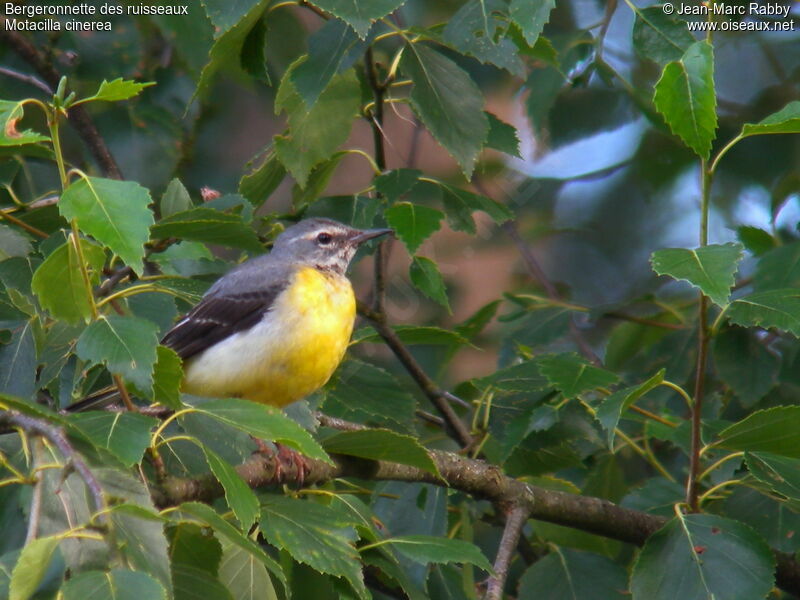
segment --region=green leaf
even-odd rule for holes
[[[351,67],[363,54],[367,46],[367,41],[359,39],[354,30],[338,19],[330,19],[308,39],[308,54],[307,59],[291,71],[291,78],[295,88],[310,109],[335,75]]]
[[[259,502],[255,494],[231,465],[224,461],[221,457],[205,446],[201,446],[211,470],[224,489],[226,502],[240,523],[242,530],[247,531],[252,527],[259,515]]]
[[[466,541],[441,537],[424,535],[409,535],[395,537],[385,540],[384,544],[390,544],[403,554],[414,561],[424,565],[431,563],[448,563],[455,562],[472,564],[491,573],[494,569],[478,547]]]
[[[605,398],[597,410],[596,418],[607,431],[608,446],[612,449],[615,437],[615,430],[623,413],[633,404],[645,394],[658,386],[664,379],[666,369],[662,369],[646,381],[639,385],[626,388],[617,391]]]
[[[776,247],[776,241],[774,237],[766,231],[758,227],[743,225],[736,228],[738,239],[745,247],[749,251],[756,256],[760,256],[768,252]],[[800,243],[795,246],[800,247]],[[774,286],[778,288],[784,286]],[[789,246],[795,245],[791,243]]]
[[[202,598],[204,600],[233,600],[231,594],[219,580],[207,571],[196,567],[184,564],[173,564],[171,569],[176,599],[183,599],[190,600]]]
[[[182,183],[178,178],[173,178],[168,185],[161,199],[160,205],[161,217],[165,218],[177,213],[189,210],[193,208],[193,204],[188,192]]]
[[[680,60],[686,51],[695,41],[688,29],[686,23],[665,14],[661,6],[650,6],[636,10],[633,31],[633,43],[635,51],[642,57],[653,61],[663,67],[667,63]]]
[[[724,330],[714,337],[712,348],[713,358],[719,377],[725,385],[731,388],[745,408],[750,408],[770,391],[778,383],[778,376],[781,366],[781,360],[767,348],[765,343],[745,328],[733,327]]]
[[[491,64],[518,77],[524,77],[525,72],[524,64],[518,56],[515,44],[504,35],[508,24],[503,14],[506,9],[506,4],[500,0],[471,0],[466,3],[448,20],[443,32],[443,41],[462,53],[470,55],[485,64]]]
[[[227,540],[222,540],[223,552],[218,574],[219,580],[228,589],[235,600],[279,600],[267,570],[263,564],[250,554]]]
[[[438,477],[440,476],[438,469],[425,448],[413,437],[401,434],[385,429],[369,429],[371,430],[341,432],[325,439],[323,445],[328,453],[351,455],[374,460],[385,460],[416,467],[426,471]]]
[[[14,229],[0,224],[0,262],[12,257],[25,257],[31,252],[32,248],[29,239],[24,235]]]
[[[153,373],[153,401],[172,409],[179,410],[183,407],[180,398],[180,387],[183,377],[182,360],[175,351],[160,344],[157,348],[157,359]]]
[[[58,205],[61,215],[68,220],[76,219],[81,231],[89,234],[116,254],[140,276],[143,268],[144,244],[149,240],[149,229],[153,222],[153,215],[148,206],[152,201],[148,190],[133,182],[90,177],[84,177],[68,186],[62,195]]]
[[[692,514],[677,516],[649,538],[641,552],[633,570],[631,585],[632,597],[653,600],[673,600],[677,598],[748,600],[765,597],[773,586],[775,561],[770,549],[759,535],[742,523],[714,515]]]
[[[329,457],[309,433],[287,417],[278,409],[246,400],[235,398],[228,398],[209,401],[195,406],[196,412],[210,416],[260,439],[282,443],[298,450],[310,458],[324,461],[332,464]]]
[[[296,90],[290,75],[298,65],[297,61],[284,76],[280,84],[275,101],[275,112],[284,111],[288,112],[288,128],[285,134],[274,136],[274,149],[281,162],[297,181],[301,188],[305,187],[313,167],[332,156],[339,146],[347,140],[355,117],[358,113],[361,96],[359,82],[353,70],[348,70],[334,77],[313,106],[308,107]]]
[[[88,411],[69,415],[67,419],[92,442],[97,446],[108,450],[121,461],[124,465],[129,467],[141,461],[144,451],[150,445],[151,431],[160,422],[154,418],[135,413],[125,412]]]
[[[348,23],[358,34],[361,38],[365,38],[373,22],[391,13],[403,4],[405,0],[371,0],[367,2],[359,2],[351,0],[314,0],[313,4]]]
[[[786,288],[754,293],[733,301],[727,311],[727,316],[731,322],[745,327],[758,326],[765,328],[773,328],[790,332],[796,336],[800,337],[800,289]]]
[[[783,406],[754,412],[742,420],[721,431],[716,445],[723,448],[741,451],[766,452],[793,458],[800,458],[800,406]]]
[[[260,546],[225,520],[210,506],[197,502],[190,502],[179,505],[180,511],[196,518],[206,524],[226,540],[256,559],[278,578],[282,585],[286,586],[286,579],[281,567],[276,561],[266,554]]]
[[[152,226],[151,231],[153,238],[162,239],[172,237],[244,249],[256,253],[263,252],[263,247],[253,229],[244,222],[241,215],[222,212],[211,208],[199,207],[173,214]]]
[[[651,256],[651,263],[654,271],[660,275],[668,275],[678,280],[686,281],[698,288],[716,304],[723,307],[728,304],[731,287],[735,284],[734,276],[738,268],[738,264],[742,257],[742,246],[737,243],[728,243],[720,245],[709,245],[695,249],[669,248],[655,251]]]
[[[400,325],[392,327],[403,344],[412,345],[456,346],[470,343],[467,339],[456,332],[435,327],[425,326]],[[383,338],[371,327],[365,327],[356,331],[351,338],[351,344],[362,343],[382,343]]]
[[[9,600],[27,600],[33,596],[47,570],[54,552],[60,541],[60,536],[50,536],[34,539],[24,546],[11,574],[9,590]]]
[[[716,99],[714,81],[713,48],[707,41],[699,41],[691,45],[679,60],[666,65],[656,86],[653,100],[656,108],[664,117],[672,132],[682,139],[686,145],[702,158],[708,159],[717,126]]]
[[[41,142],[50,141],[49,137],[37,133],[31,130],[18,131],[17,126],[18,122],[24,117],[24,101],[14,101],[0,100],[0,147],[12,146],[16,146]]]
[[[512,20],[522,31],[528,45],[533,46],[537,41],[544,27],[549,20],[550,13],[555,6],[555,0],[512,0],[509,9],[509,13]]]
[[[800,282],[800,242],[794,242],[769,249],[762,255],[757,264],[753,282],[755,290],[760,292],[772,289],[797,287]],[[770,236],[774,246],[775,240]]]
[[[222,548],[220,543],[214,535],[210,535],[207,528],[191,522],[179,521],[176,526],[168,527],[166,531],[169,543],[170,566],[173,572],[173,579],[175,579],[175,567],[179,565],[196,568],[212,575],[216,575],[222,554]]]
[[[413,416],[416,403],[414,399],[389,372],[368,363],[350,359],[344,362],[337,370],[328,387],[323,407],[326,413],[357,421],[406,427]]]
[[[27,321],[13,332],[10,342],[0,346],[0,393],[6,394],[27,400],[31,399],[36,389],[37,350],[33,333],[33,325],[32,321]]]
[[[518,158],[522,158],[519,147],[520,143],[517,129],[514,126],[503,121],[490,112],[485,112],[489,122],[489,131],[486,146]]]
[[[77,574],[63,584],[61,591],[64,600],[137,600],[144,598],[155,600],[167,600],[166,591],[158,581],[146,573],[127,569],[117,568],[110,571],[89,571]]]
[[[530,392],[544,389],[551,386],[548,380],[541,372],[537,361],[529,360],[496,371],[490,375],[472,380],[474,385],[479,389],[490,387],[494,390],[506,392]]]
[[[546,377],[552,386],[560,390],[566,398],[573,398],[589,390],[610,386],[619,380],[618,376],[613,373],[589,364],[586,360],[574,353],[562,353],[545,355],[537,358],[536,361],[542,374]]]
[[[535,598],[539,600],[562,600],[568,598],[572,600],[625,600],[631,597],[627,591],[627,574],[624,568],[606,557],[595,554],[558,547],[526,569],[519,582],[519,598]]]
[[[791,133],[800,133],[800,101],[796,100],[789,103],[782,109],[759,122],[754,124],[750,123],[744,124],[740,136],[747,137],[755,135]]]
[[[238,191],[241,194],[256,207],[261,206],[277,188],[286,176],[286,169],[280,162],[275,154],[274,150],[270,150],[267,154],[262,164],[253,171],[242,177],[239,183]]]
[[[256,26],[271,0],[242,0],[238,2],[231,2],[224,0],[205,0],[204,4],[210,19],[217,29],[212,47],[208,54],[209,60],[203,68],[192,99],[206,94],[214,77],[221,70],[238,72],[241,68],[240,58],[244,44],[251,30]]]
[[[786,457],[765,452],[747,452],[745,456],[749,472],[754,477],[774,491],[792,500],[800,500],[800,459]]]
[[[377,191],[391,202],[395,202],[408,192],[418,183],[419,179],[422,175],[422,171],[415,169],[400,168],[383,173],[375,178],[373,182]]]
[[[488,137],[489,123],[483,110],[484,99],[480,90],[467,73],[449,59],[437,52],[420,44],[407,44],[401,60],[401,69],[414,83],[410,98],[413,109],[434,137],[457,160],[466,178],[470,178],[478,155]]]
[[[355,534],[352,528],[352,519],[341,511],[309,501],[299,500],[286,497],[271,496],[262,508],[261,529],[267,540],[274,545],[287,551],[297,561],[308,565],[320,572],[346,578],[361,598],[370,598],[364,586],[359,556],[353,545]]]
[[[136,96],[145,88],[156,85],[156,82],[149,82],[139,83],[132,80],[126,80],[118,78],[111,81],[103,80],[99,87],[97,92],[92,96],[78,101],[74,104],[80,104],[93,101],[122,101]]]
[[[104,364],[111,373],[120,375],[139,389],[147,391],[151,390],[153,382],[153,367],[157,358],[156,346],[158,342],[157,327],[153,322],[136,317],[111,315],[101,317],[89,325],[79,337],[76,347],[76,353],[82,359],[94,364]]]
[[[36,270],[31,281],[31,289],[37,296],[42,307],[55,318],[74,324],[81,321],[89,322],[92,317],[92,309],[89,296],[82,274],[80,258],[70,236],[70,240],[49,254]],[[85,239],[81,239],[80,243],[85,266],[89,271],[92,281],[96,282],[99,274],[105,262],[105,253],[103,248]]]
[[[449,311],[451,311],[447,295],[445,284],[440,272],[435,262],[425,257],[418,256],[414,256],[411,263],[409,272],[412,283],[428,297],[435,301],[444,307]]]
[[[423,242],[431,235],[440,229],[443,213],[435,209],[406,202],[399,202],[385,210],[384,216],[388,224],[394,231],[397,236],[407,247],[409,254],[413,255]]]
[[[449,225],[455,230],[462,231],[473,234],[477,231],[472,216],[472,212],[478,210],[482,211],[489,215],[496,223],[501,224],[513,218],[514,214],[504,205],[485,196],[477,194],[443,183],[439,183],[443,193],[442,198]]]

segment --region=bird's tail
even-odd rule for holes
[[[104,408],[112,404],[120,402],[121,398],[118,390],[116,386],[110,386],[97,391],[82,399],[62,409],[68,413],[75,413]]]

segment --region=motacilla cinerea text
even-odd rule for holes
[[[198,304],[166,333],[161,343],[173,349],[183,360],[184,376],[181,391],[196,395],[214,397],[237,397],[281,407],[305,397],[325,384],[342,360],[349,342],[355,320],[355,298],[346,270],[358,247],[365,241],[390,233],[390,229],[358,230],[329,219],[312,218],[289,227],[276,240],[271,253],[245,261],[215,282]],[[83,400],[67,410],[88,408]]]

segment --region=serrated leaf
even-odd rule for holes
[[[93,317],[89,294],[81,272],[81,262],[71,235],[68,241],[49,254],[36,270],[31,281],[31,289],[37,296],[42,307],[55,318],[74,324],[82,321],[87,322]],[[105,261],[105,253],[103,248],[84,238],[80,242],[85,267],[95,283]]]
[[[555,6],[555,0],[512,0],[509,9],[509,15],[514,22],[522,31],[528,45],[533,46],[537,41],[544,27],[549,20],[550,13]]]
[[[451,312],[445,284],[440,272],[435,262],[425,257],[418,256],[414,256],[409,270],[410,277],[413,284],[428,297],[435,301]]]
[[[0,225],[0,262],[12,257],[25,257],[31,252],[32,248],[29,239],[21,233],[11,228],[4,225]]]
[[[743,125],[741,136],[746,137],[757,135],[772,134],[795,133],[800,133],[800,101],[795,100],[789,103],[783,108],[777,112],[770,115],[759,122],[754,124],[750,123]]]
[[[368,598],[369,594],[364,586],[358,553],[352,545],[356,536],[352,526],[352,520],[341,511],[309,501],[298,500],[286,497],[271,496],[262,508],[261,529],[267,540],[288,552],[296,560],[310,566],[319,572],[346,578],[361,598]]]
[[[212,575],[216,575],[222,553],[222,548],[220,543],[214,535],[209,535],[208,528],[190,522],[180,521],[176,526],[168,527],[166,531],[169,543],[170,566],[173,570],[173,580],[175,575],[174,568],[178,565],[189,566],[203,570]]]
[[[165,218],[170,216],[193,208],[193,204],[188,192],[182,182],[177,178],[173,178],[168,185],[161,199],[160,206],[161,217]]]
[[[50,141],[49,137],[40,134],[31,130],[23,130],[21,131],[17,129],[18,123],[24,116],[24,101],[16,101],[0,100],[0,147],[17,146],[41,142]]]
[[[514,126],[503,121],[490,112],[486,112],[490,127],[486,143],[487,147],[497,150],[518,158],[522,158],[519,147],[520,143],[518,132]]]
[[[627,591],[627,574],[625,569],[605,556],[558,547],[553,549],[550,553],[526,569],[519,582],[519,598],[534,598],[538,600],[562,600],[566,598],[573,600],[624,600],[630,597]]]
[[[454,346],[468,344],[468,340],[456,332],[435,327],[425,326],[398,325],[392,327],[402,342],[409,345],[421,345]],[[365,327],[355,331],[351,339],[351,344],[362,343],[382,343],[383,338],[371,327]]]
[[[143,268],[144,244],[149,240],[149,229],[153,222],[153,215],[148,206],[152,201],[148,190],[134,182],[91,177],[85,177],[69,185],[62,195],[58,205],[61,215],[68,220],[75,219],[82,231],[89,234],[117,255],[140,276]]]
[[[475,224],[471,214],[475,211],[482,211],[489,215],[496,223],[501,224],[513,218],[513,213],[504,205],[485,196],[477,194],[443,183],[438,183],[443,193],[442,199],[449,225],[455,230],[462,231],[473,234],[476,232]]]
[[[724,448],[735,450],[757,452],[766,452],[793,458],[800,458],[800,406],[783,406],[754,412],[745,418],[720,432],[718,441],[714,444]]]
[[[422,535],[397,536],[386,540],[385,544],[390,544],[404,555],[418,563],[426,565],[430,563],[449,563],[454,562],[472,564],[491,573],[494,569],[478,547],[466,541],[441,537]]]
[[[359,38],[351,27],[337,19],[330,19],[308,39],[308,52],[306,60],[291,71],[291,78],[295,88],[310,109],[335,75],[351,67],[363,54],[367,46],[367,41]]]
[[[787,457],[764,452],[746,452],[745,457],[750,474],[774,491],[792,500],[800,500],[800,459]]]
[[[156,349],[158,342],[157,327],[153,322],[136,317],[111,315],[101,317],[86,328],[79,338],[76,347],[76,353],[82,359],[94,364],[104,364],[111,373],[120,375],[139,389],[147,391],[151,390],[153,382],[152,373],[157,357]]]
[[[244,249],[256,253],[263,251],[263,247],[253,229],[244,222],[241,215],[222,212],[211,208],[203,207],[199,207],[173,214],[152,226],[151,233],[154,238],[161,239],[172,237]]]
[[[171,570],[176,599],[185,599],[190,600],[202,598],[204,600],[233,600],[231,594],[219,580],[203,569],[183,564],[173,564]]]
[[[323,446],[328,453],[351,455],[374,460],[385,460],[416,467],[439,477],[438,469],[425,448],[413,437],[385,429],[371,429],[360,431],[341,432],[324,439]]]
[[[776,241],[774,237],[766,231],[758,227],[743,225],[736,228],[737,238],[744,246],[749,251],[756,256],[760,256],[768,252],[776,247]]]
[[[273,407],[237,398],[228,398],[209,401],[196,406],[195,410],[248,433],[260,439],[278,442],[296,449],[311,458],[330,463],[330,459],[324,451],[308,432],[287,417],[279,410]]]
[[[750,408],[762,398],[777,384],[781,363],[780,357],[773,354],[753,332],[743,328],[731,327],[724,330],[714,337],[712,345],[713,359],[720,379],[735,393],[743,407]]]
[[[728,600],[748,600],[765,597],[774,584],[775,559],[763,539],[750,528],[739,522],[714,515],[692,514],[677,516],[649,538],[641,552],[633,570],[631,585],[634,599],[661,600],[673,600],[677,598],[724,598]]]
[[[754,289],[759,292],[773,289],[797,287],[800,282],[800,242],[794,242],[768,249],[758,261],[753,279]],[[770,237],[774,246],[775,240]]]
[[[36,389],[37,350],[33,333],[33,323],[27,320],[24,324],[14,330],[8,343],[0,346],[0,393],[6,394],[28,400],[31,399]]]
[[[605,398],[596,411],[596,418],[607,431],[608,447],[613,449],[616,428],[623,413],[642,396],[656,387],[664,380],[666,369],[662,369],[646,381],[639,385],[626,388],[617,391]]]
[[[691,45],[678,61],[667,63],[655,87],[654,102],[656,108],[664,117],[672,132],[682,139],[687,146],[703,159],[708,159],[717,128],[716,99],[714,83],[713,47],[706,41],[698,41]]]
[[[274,137],[274,149],[281,162],[297,181],[301,188],[305,188],[313,167],[331,157],[348,138],[354,119],[358,113],[361,94],[359,83],[354,71],[350,69],[334,77],[313,105],[309,107],[295,89],[291,74],[299,63],[295,63],[281,81],[275,102],[276,112],[285,110],[288,114],[288,128],[285,133]]]
[[[79,100],[75,104],[80,104],[93,101],[122,101],[136,96],[145,88],[156,85],[156,82],[145,82],[141,83],[130,80],[126,80],[118,78],[111,81],[103,80],[95,94],[87,98]]]
[[[491,64],[519,77],[523,77],[525,73],[524,65],[518,56],[516,47],[512,40],[506,38],[504,34],[508,24],[505,18],[506,3],[499,0],[471,0],[466,3],[448,20],[443,32],[443,41],[460,52],[472,56],[481,62]]]
[[[720,245],[709,245],[695,249],[669,248],[655,251],[651,256],[651,263],[654,271],[660,275],[668,275],[678,280],[686,281],[698,288],[716,304],[723,307],[728,304],[731,289],[735,282],[734,278],[739,262],[742,258],[742,246],[737,243],[727,243]]]
[[[496,371],[490,375],[472,380],[474,385],[479,389],[483,389],[487,387],[504,392],[530,392],[550,387],[550,382],[540,371],[538,363],[534,360],[529,360]]]
[[[773,328],[790,332],[796,336],[800,337],[800,290],[792,288],[783,288],[754,293],[738,299],[731,303],[727,311],[727,317],[731,322],[745,327],[758,326],[766,328]]]
[[[157,348],[157,359],[153,373],[153,400],[164,406],[177,410],[183,408],[180,398],[180,387],[183,376],[182,361],[175,351],[160,344]]]
[[[94,444],[109,451],[115,456],[127,467],[140,462],[145,450],[150,445],[151,431],[160,422],[154,418],[135,413],[125,412],[88,411],[69,415],[68,420]]]
[[[348,23],[358,34],[362,39],[366,38],[368,32],[373,22],[391,13],[403,4],[405,0],[371,0],[367,2],[361,2],[350,0],[314,0],[313,4]]]
[[[422,175],[422,171],[415,169],[401,168],[383,173],[374,178],[374,183],[376,190],[390,202],[395,202],[402,196],[408,192],[418,183],[419,179]]]
[[[435,209],[406,202],[398,202],[384,211],[384,217],[397,236],[407,247],[409,254],[413,255],[423,242],[441,227],[441,221],[444,216],[441,212]]]
[[[617,382],[619,378],[616,374],[589,364],[586,360],[574,353],[562,353],[545,355],[537,358],[536,361],[542,374],[546,377],[552,386],[560,390],[566,398],[573,398],[587,391],[603,387],[607,387]]]
[[[89,571],[77,574],[64,583],[60,590],[64,600],[137,600],[144,598],[155,600],[167,600],[166,590],[160,583],[145,572],[117,568],[110,571]]]
[[[633,47],[640,56],[653,61],[662,66],[670,62],[680,60],[686,50],[696,41],[688,29],[686,23],[665,14],[661,6],[650,6],[636,10],[633,31]]]
[[[241,194],[256,207],[261,206],[277,188],[286,176],[286,169],[280,162],[274,152],[274,150],[270,150],[263,162],[259,167],[241,178],[238,189],[239,193]]]
[[[208,464],[212,472],[224,489],[226,502],[240,523],[242,530],[248,531],[258,518],[259,510],[259,502],[254,493],[231,465],[226,462],[218,455],[206,446],[202,446]]]
[[[230,592],[234,600],[279,600],[266,568],[255,557],[225,539],[222,543],[223,552],[218,575],[220,581]]]
[[[11,574],[9,588],[9,600],[27,600],[33,596],[47,570],[54,552],[60,541],[60,536],[49,536],[35,539],[24,545]]]
[[[489,124],[483,109],[484,98],[481,91],[466,72],[445,56],[420,44],[408,44],[401,60],[401,69],[414,83],[410,98],[413,109],[434,137],[458,162],[466,178],[471,177],[476,159],[488,136]]]

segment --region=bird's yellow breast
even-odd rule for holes
[[[342,360],[351,336],[355,315],[355,298],[349,281],[345,276],[325,273],[310,267],[303,267],[297,271],[261,321],[249,330],[237,333],[211,347],[185,364],[184,391],[198,395],[218,397],[240,397],[276,406],[283,406],[300,399],[324,385]]]

